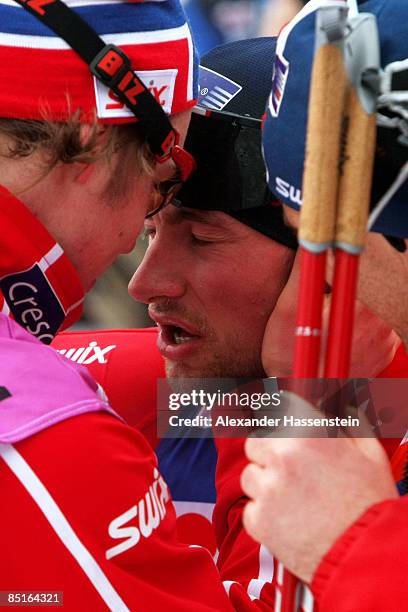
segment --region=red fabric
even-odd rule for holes
[[[56,336],[52,344],[58,351],[74,349],[73,357],[79,349],[88,347],[93,341],[103,350],[109,347],[115,347],[104,354],[105,363],[101,363],[97,358],[90,363],[83,362],[89,369],[95,379],[103,388],[113,409],[130,425],[140,430],[154,449],[158,442],[157,436],[156,413],[157,379],[165,377],[164,362],[156,347],[158,328],[146,328],[129,330],[102,330],[86,332],[65,332]],[[88,361],[95,354],[92,350],[88,355]]]
[[[78,538],[95,560],[110,583],[130,610],[143,610],[179,612],[186,610],[232,610],[219,574],[207,550],[199,547],[184,546],[177,541],[176,517],[170,499],[165,504],[166,511],[159,522],[157,508],[148,524],[143,538],[141,502],[145,512],[151,490],[159,480],[156,457],[143,437],[137,430],[106,414],[94,413],[68,419],[14,445],[52,497]],[[88,609],[93,610],[106,609],[92,581],[88,578],[64,543],[60,540],[28,493],[0,457],[0,486],[4,500],[14,500],[9,504],[2,504],[1,521],[9,527],[3,538],[3,549],[11,552],[0,560],[0,587],[18,590],[59,590],[64,592],[64,606],[66,610]],[[226,584],[233,602],[234,609],[242,612],[263,607],[257,599],[252,600],[251,582],[260,572],[258,561],[250,549],[247,559],[231,563],[224,551],[220,570],[222,579],[234,582]],[[102,351],[120,340],[122,332],[107,332],[109,345],[104,345],[102,334],[97,336],[100,352],[93,354],[87,352],[85,361],[94,360],[88,367],[98,370],[94,357],[104,358]],[[112,348],[98,372],[108,374],[100,380],[110,381],[110,375],[115,375],[115,348]],[[242,533],[239,508],[230,530],[238,536]],[[92,334],[76,334],[74,339],[93,341]],[[135,376],[132,387],[138,388],[139,373],[130,368]],[[139,540],[125,546],[136,530]],[[125,370],[123,359],[118,359],[118,371]],[[127,334],[128,339],[137,334],[143,343],[143,333]],[[62,334],[63,340],[69,341],[73,334]],[[233,545],[234,536],[229,535],[228,546]],[[119,355],[133,356],[124,350]],[[239,554],[245,551],[238,542]],[[84,354],[77,352],[77,362]],[[164,483],[157,491],[166,490]],[[146,356],[147,352],[140,350],[140,354]],[[127,390],[119,387],[119,393]],[[135,341],[129,344],[134,349]]]
[[[323,563],[323,568],[318,580],[314,585],[314,591],[317,598],[319,612],[348,612],[399,609],[398,601],[407,601],[407,590],[404,599],[397,599],[406,587],[399,585],[390,585],[389,589],[384,587],[385,595],[379,600],[385,604],[377,607],[375,596],[370,594],[366,599],[365,592],[371,589],[374,593],[382,589],[381,585],[389,581],[397,582],[393,577],[396,558],[405,572],[408,562],[404,561],[401,545],[408,527],[406,517],[408,498],[400,506],[398,501],[392,503],[392,509],[388,509],[374,525],[371,532],[367,526],[367,534],[356,540],[354,546],[356,563],[350,558],[350,566],[345,562],[345,569],[335,570],[335,559],[342,568],[343,560],[340,554],[341,544],[329,553],[329,561]],[[243,440],[235,439],[217,439],[218,460],[217,473],[217,502],[214,513],[214,524],[220,549],[220,560],[225,569],[238,567],[241,559],[247,557],[252,566],[252,576],[257,566],[259,555],[259,545],[250,538],[241,527],[235,534],[232,526],[240,522],[237,516],[245,505],[240,483],[240,475],[247,462],[243,449]],[[402,345],[398,350],[392,363],[381,373],[379,377],[396,378],[408,378],[408,356]],[[391,456],[400,443],[400,439],[381,441],[389,454]],[[398,449],[393,462],[399,461],[400,470],[406,455],[406,444]],[[385,539],[387,543],[387,549],[384,560],[373,566],[371,560],[380,558],[379,549],[383,547]],[[273,601],[270,585],[266,584],[261,593],[261,599]],[[351,526],[352,533],[364,530],[364,526],[372,521],[368,513],[368,519],[355,528]],[[360,574],[361,578],[355,578],[361,564],[365,568]],[[397,531],[406,520],[400,539]],[[344,542],[349,542],[349,536],[347,531],[344,535]],[[388,593],[388,601],[394,602],[392,608],[386,606]],[[323,576],[327,577],[328,585],[323,587]],[[331,569],[335,578],[329,582]],[[277,586],[275,573],[272,586]],[[388,544],[388,532],[392,532],[389,545]],[[320,594],[324,592],[322,608]],[[362,596],[363,607],[359,605]],[[393,522],[394,514],[396,519],[395,526]]]
[[[93,362],[86,365],[107,394],[112,406],[129,424],[139,428],[153,446],[157,445],[156,428],[156,379],[164,376],[164,363],[156,346],[157,328],[146,329],[93,331],[85,332],[64,332],[54,339],[52,346],[58,350],[76,349],[70,355],[75,358],[75,352],[95,341],[103,349],[112,346],[116,346],[106,354],[106,363]],[[220,551],[217,564],[223,581],[231,582],[229,594],[235,609],[240,610],[263,609],[273,603],[275,595],[275,584],[271,578],[276,574],[275,561],[267,554],[260,558],[259,545],[250,538],[242,528],[241,515],[244,498],[235,506],[236,499],[242,496],[239,486],[239,474],[246,461],[243,455],[243,440],[224,440],[227,451],[220,462],[222,466],[217,475],[217,486],[220,497],[214,517],[217,542]],[[201,517],[190,514],[186,517],[191,520],[189,524],[184,515],[177,518],[177,528],[180,542],[197,542],[197,532],[191,540],[192,531],[202,529]],[[81,357],[77,352],[77,360]],[[209,528],[205,522],[205,530]]]
[[[372,507],[342,535],[322,561],[314,577],[312,589],[317,601],[319,612],[367,612],[393,610],[405,610],[408,599],[408,583],[406,579],[408,564],[405,544],[408,536],[408,497],[397,500],[387,501]]]
[[[273,609],[278,587],[277,580],[277,561],[264,553],[263,560],[259,545],[250,538],[242,528],[241,517],[245,500],[239,484],[240,475],[246,462],[241,439],[217,439],[219,458],[217,469],[217,501],[213,518],[219,550],[218,567],[223,581],[238,582],[230,585],[229,596],[236,610]],[[156,404],[154,372],[164,375],[163,365],[155,343],[157,329],[59,334],[53,345],[62,348],[86,346],[92,338],[96,338],[101,346],[118,343],[117,352],[111,351],[107,366],[96,364],[88,365],[97,380],[102,384],[110,397],[113,407],[131,422],[141,425],[143,432],[152,432]],[[376,599],[369,594],[361,599],[364,607],[360,608],[360,596],[371,587],[374,568],[367,560],[379,557],[378,549],[384,545],[384,532],[388,530],[394,515],[398,528],[404,521],[407,499],[401,506],[396,502],[377,507],[354,526],[344,536],[345,547],[340,543],[332,549],[316,575],[313,587],[319,606],[319,610],[352,612],[388,608],[368,607]],[[404,377],[408,375],[408,356],[401,346],[393,361],[379,376],[390,378]],[[380,576],[382,582],[390,573],[392,550],[398,555],[396,530],[385,555],[386,562],[378,565],[384,576],[377,572],[377,563],[374,574]],[[134,415],[135,397],[143,397],[145,401],[144,415]],[[361,582],[354,580],[358,563],[365,564]],[[128,363],[133,364],[141,376],[128,377]],[[354,557],[343,554],[353,540],[353,553],[359,561],[354,564]],[[384,444],[391,453],[400,440],[392,440]],[[396,598],[401,587],[395,585],[390,587],[390,594]],[[251,600],[247,595],[248,591],[255,598]],[[148,438],[154,443],[154,435]],[[352,570],[346,571],[349,563]]]
[[[156,458],[141,435],[112,416],[100,412],[68,419],[17,444],[16,448],[52,497],[71,527],[130,610],[171,611],[226,611],[232,609],[211,557],[205,549],[182,546],[176,540],[175,514],[169,495],[166,501],[161,485],[152,485],[157,479]],[[2,524],[8,526],[2,533],[2,548],[4,552],[0,557],[0,581],[2,590],[63,591],[65,611],[89,610],[95,611],[107,609],[95,587],[101,580],[88,578],[79,564],[52,528],[37,505],[0,457],[0,479],[2,495],[1,516]],[[157,498],[161,498],[163,511],[160,519],[157,504],[150,520],[142,521],[142,516],[150,516],[146,506],[152,499],[152,487],[156,486]],[[128,542],[135,533],[139,533],[139,541],[134,540],[127,549],[112,551],[115,546]],[[138,508],[130,516],[121,516],[133,508]]]
[[[402,609],[408,599],[408,588],[405,576],[408,569],[408,562],[405,550],[405,542],[408,535],[408,498],[402,498],[398,500],[387,501],[372,507],[341,536],[322,561],[316,572],[311,586],[317,602],[319,612],[371,612],[375,610],[393,610]],[[389,439],[381,441],[389,456],[393,455],[391,464],[395,480],[400,481],[407,458],[407,444],[399,446],[400,440]],[[393,361],[378,377],[383,378],[408,378],[408,355],[401,344]]]
[[[3,90],[0,99],[0,116],[14,118],[43,120],[45,114],[50,120],[65,121],[75,110],[81,109],[81,121],[93,122],[95,114],[96,103],[94,79],[86,63],[72,50],[57,50],[30,48],[29,52],[22,46],[13,46],[1,45],[2,61],[0,65],[0,81],[8,83],[8,87]],[[196,102],[189,94],[188,80],[189,63],[193,61],[187,38],[176,40],[166,40],[149,44],[120,45],[124,52],[130,57],[135,71],[156,71],[170,69],[178,69],[171,106],[171,115],[193,107]],[[122,119],[117,120],[111,116],[105,120],[109,123],[121,123]],[[39,75],[48,75],[45,79]],[[11,80],[12,75],[16,76]]]
[[[218,458],[216,479],[217,499],[213,516],[213,522],[219,551],[218,566],[223,580],[237,580],[245,585],[252,595],[257,597],[253,600],[252,605],[259,609],[274,609],[276,593],[276,579],[277,561],[272,556],[265,552],[262,559],[260,546],[244,530],[242,524],[242,512],[247,500],[241,489],[239,480],[243,467],[248,463],[243,451],[244,439],[217,439]],[[230,598],[235,608],[239,610],[242,603],[241,592],[232,585],[230,592]]]

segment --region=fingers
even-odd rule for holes
[[[245,467],[241,475],[241,487],[246,496],[253,498],[257,497],[260,493],[260,490],[264,488],[264,484],[265,473],[264,468],[258,466],[252,463]]]
[[[250,499],[244,508],[242,520],[245,529],[254,539],[267,545],[270,515],[269,509],[276,507],[276,496],[278,491],[280,491],[275,475],[271,469],[262,468],[253,464],[249,464],[243,471],[241,477],[241,486],[244,492]]]
[[[248,460],[262,467],[266,467],[272,465],[276,467],[282,467],[277,463],[281,464],[281,456],[290,453],[295,452],[298,444],[298,440],[289,438],[248,438],[245,443],[245,452]]]
[[[253,473],[258,477],[263,477],[265,485],[276,484],[277,481],[271,482],[272,474],[276,475],[276,479],[281,474],[291,470],[291,465],[301,465],[302,455],[307,449],[311,447],[319,449],[323,443],[327,441],[325,438],[303,438],[299,439],[295,438],[248,438],[245,444],[245,450],[248,460],[254,464],[262,470]],[[268,481],[265,480],[265,474],[268,474]],[[267,470],[266,468],[272,468]]]
[[[257,541],[261,542],[258,532],[259,519],[258,504],[253,501],[248,501],[243,511],[242,520],[245,529],[250,536]]]
[[[273,463],[274,456],[273,447],[271,444],[272,440],[268,438],[248,438],[245,443],[245,452],[248,459],[253,462],[260,466],[266,466]]]

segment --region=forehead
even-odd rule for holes
[[[177,207],[173,205],[169,205],[160,213],[151,219],[154,223],[160,220],[160,223],[171,224],[179,224],[184,221],[194,223],[198,223],[202,225],[207,225],[215,228],[238,232],[242,230],[249,229],[241,223],[229,215],[219,211],[206,211],[183,207]]]

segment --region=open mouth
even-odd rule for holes
[[[184,328],[179,326],[173,325],[160,325],[161,329],[163,338],[166,343],[170,344],[179,345],[190,342],[199,338],[199,336],[192,334]]]

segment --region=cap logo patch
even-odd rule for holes
[[[278,117],[281,104],[283,99],[285,87],[287,82],[289,71],[289,62],[285,59],[283,55],[280,56],[276,54],[274,63],[274,67],[272,81],[272,87],[270,99],[270,111],[273,117]]]
[[[136,73],[167,114],[171,113],[173,99],[176,79],[178,71],[177,69],[167,69],[169,70],[146,71],[139,71]],[[94,77],[94,83],[98,117],[106,118],[134,117],[133,113],[115,94],[115,93]]]
[[[199,66],[199,96],[198,105],[213,110],[220,111],[224,109],[228,104],[242,89],[240,85],[228,78],[206,67]]]

